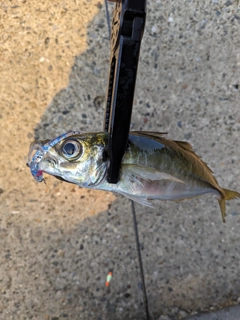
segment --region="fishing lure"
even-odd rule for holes
[[[112,275],[114,274],[110,271],[107,276],[105,285],[107,286],[105,287],[109,287],[110,283],[111,279],[112,281]]]

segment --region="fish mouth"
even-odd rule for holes
[[[43,177],[42,172],[43,171],[39,170],[39,164],[41,161],[44,155],[44,152],[42,143],[39,141],[35,141],[30,145],[30,149],[29,149],[27,165],[30,169],[32,175],[37,182],[39,182],[43,181]]]
[[[43,170],[39,170],[39,164],[34,162],[31,162],[29,166],[30,168],[31,173],[34,178],[37,182],[42,182],[44,180],[43,175]]]
[[[52,173],[56,174],[57,168],[56,168],[58,163],[57,159],[55,157],[51,157],[47,156],[48,157],[43,158],[37,165],[35,169],[35,174],[33,175],[36,181],[41,182],[44,180],[43,175],[43,173],[54,174]]]
[[[29,167],[32,174],[32,175],[37,182],[41,182],[44,180],[43,176],[43,172],[49,173],[47,171],[51,171],[56,167],[57,163],[57,159],[53,157],[45,156],[45,151],[41,142],[34,142],[30,147],[28,158],[27,166]]]
[[[48,170],[49,168],[54,169],[52,168],[56,169],[57,162],[55,158],[51,158],[47,156],[47,152],[59,142],[66,138],[81,133],[78,131],[70,131],[68,132],[63,134],[59,136],[52,140],[39,141],[35,141],[31,143],[28,155],[28,159],[27,166],[31,168],[30,169],[32,175],[37,182],[41,182],[44,180],[42,172],[46,172],[52,174],[52,170]]]
[[[32,162],[29,164],[28,162],[27,165],[29,167],[34,178],[37,182],[41,182],[44,180],[43,175],[43,173],[49,173],[51,174],[53,169],[55,169],[57,162],[56,160],[48,157],[49,158],[44,159],[37,163]]]

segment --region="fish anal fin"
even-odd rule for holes
[[[152,208],[153,208],[153,206],[148,200],[146,197],[142,196],[135,195],[122,192],[118,192],[122,195],[133,201],[145,206]]]

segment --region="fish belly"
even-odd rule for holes
[[[130,196],[143,197],[150,200],[153,199],[166,200],[179,201],[184,199],[188,199],[200,196],[204,194],[211,193],[218,194],[217,191],[206,186],[199,186],[195,184],[180,183],[175,181],[164,180],[154,181],[149,181],[143,180],[145,181],[132,182],[130,188],[125,188],[121,190],[124,194],[129,194]]]

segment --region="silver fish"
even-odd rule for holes
[[[122,161],[119,183],[110,185],[107,181],[107,171],[109,164],[107,149],[108,133],[90,133],[68,132],[52,140],[33,142],[30,147],[28,165],[35,180],[39,182],[43,181],[43,172],[65,181],[73,183],[86,188],[105,190],[119,193],[143,205],[151,206],[150,200],[154,199],[180,201],[211,193],[217,196],[220,206],[223,222],[225,222],[226,210],[225,201],[240,197],[238,192],[221,188],[218,184],[210,169],[194,152],[190,144],[186,142],[169,140],[163,137],[161,133],[137,131],[129,134],[128,146]]]

